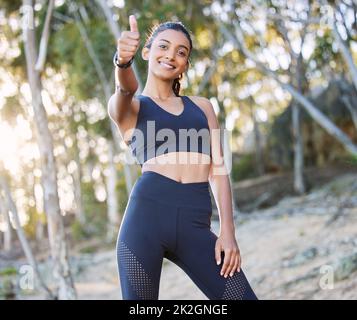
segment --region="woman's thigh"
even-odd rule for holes
[[[215,257],[215,246],[217,238],[216,234],[212,231],[210,226],[211,212],[206,210],[196,209],[181,207],[179,211],[177,247],[175,254],[175,258],[173,262],[182,268],[208,298],[217,300],[220,299],[226,300],[257,299],[243,271],[237,272],[231,277],[224,278],[220,273],[224,259],[224,252],[221,253],[221,264],[217,265]]]

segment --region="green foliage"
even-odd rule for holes
[[[110,129],[110,121],[112,121],[107,118],[106,118],[99,120],[92,124],[90,130],[92,132],[99,136],[101,136],[109,140],[112,139],[112,133]]]
[[[350,165],[354,166],[357,165],[357,155],[351,154],[353,153],[349,153],[345,152],[347,153],[341,153],[335,156],[334,160],[335,163],[339,163],[343,164]]]
[[[71,225],[71,232],[72,236],[75,241],[86,239],[88,239],[90,235],[86,229],[80,222],[76,220]]]
[[[0,299],[14,299],[16,296],[16,284],[17,270],[15,267],[11,266],[0,270]]]
[[[22,109],[18,100],[18,96],[10,96],[5,98],[5,102],[1,109],[0,110],[1,118],[5,120],[10,124],[8,125],[15,126],[16,124],[16,117],[20,114],[22,113]]]
[[[353,165],[357,165],[357,154],[352,154],[350,153],[342,160],[348,163],[349,164]]]
[[[271,162],[274,163],[279,164],[280,167],[285,168],[289,168],[293,162],[293,153],[291,147],[293,143],[293,138],[291,130],[291,107],[282,112],[281,114],[272,117],[272,122],[271,126],[268,130],[268,141],[269,157]]]
[[[33,239],[35,239],[36,235],[36,227],[38,223],[46,224],[46,216],[44,212],[38,212],[36,208],[37,207],[29,207],[27,210],[28,215],[29,219],[27,223],[23,228],[27,237]]]
[[[78,235],[84,234],[84,236],[89,235],[96,235],[101,236],[105,234],[106,230],[107,216],[107,212],[106,203],[100,202],[96,199],[94,189],[93,183],[91,182],[82,182],[81,186],[83,201],[83,208],[85,213],[86,221],[85,231],[81,231],[80,228],[75,226],[75,231],[77,227]]]
[[[233,162],[232,167],[232,180],[235,182],[246,179],[256,177],[255,163],[255,159],[254,154],[245,154],[238,160],[240,161]]]
[[[0,281],[0,299],[5,299],[5,300],[9,299],[14,299],[16,296],[15,287],[16,289],[16,280],[12,277],[6,277]]]
[[[332,45],[332,44],[334,40],[333,36],[330,31],[326,31],[320,36],[317,34],[315,41],[316,41],[316,47],[310,58],[310,61],[314,61],[314,70],[320,70],[327,64],[332,61],[338,61],[338,52],[334,51]]]
[[[118,205],[120,214],[121,213],[123,213],[125,209],[128,199],[128,195],[126,187],[126,183],[125,179],[124,174],[119,174],[118,176],[116,188],[116,191],[118,195],[118,198],[119,203]],[[118,172],[123,173],[123,169],[121,165],[119,169],[118,167]]]
[[[9,16],[9,15],[18,11],[22,4],[22,1],[20,0],[10,0],[12,1],[6,0],[1,0],[0,2],[0,6],[2,10],[4,10],[5,15]]]
[[[85,216],[86,222],[85,226],[76,220],[71,225],[71,232],[73,239],[77,241],[80,240],[89,239],[90,237],[97,236],[101,237],[105,235],[106,231],[106,227],[107,217],[106,215],[107,211],[106,204],[98,201],[95,196],[94,188],[92,180],[91,182],[82,182],[81,186],[83,202],[83,208]]]
[[[94,63],[83,40],[76,24],[72,23],[66,23],[63,28],[59,30],[51,36],[49,46],[49,55],[48,60],[52,63],[55,68],[59,70],[64,68],[68,75],[67,82],[67,86],[71,94],[73,94],[77,100],[85,100],[93,98],[98,98],[104,101],[104,95],[102,86],[99,80],[99,76]],[[109,82],[113,67],[110,62],[115,49],[115,40],[109,31],[106,22],[93,19],[85,25],[91,45],[108,81]],[[113,42],[113,50],[108,50],[108,46]]]
[[[9,267],[5,268],[1,270],[0,271],[0,276],[7,276],[16,275],[17,273],[17,269],[14,267]]]
[[[99,249],[95,246],[89,246],[82,248],[80,251],[81,253],[86,254],[94,253]]]

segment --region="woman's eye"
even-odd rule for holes
[[[184,51],[180,51],[179,54],[182,56],[186,56],[186,53]],[[162,44],[158,46],[161,48],[164,48],[168,46]]]

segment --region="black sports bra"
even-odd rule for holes
[[[184,110],[178,115],[173,114],[165,110],[157,104],[149,97],[149,96],[137,95],[140,104],[136,126],[128,143],[131,149],[132,154],[141,166],[148,160],[157,156],[171,152],[186,151],[202,153],[211,156],[211,151],[210,132],[207,118],[203,111],[192,100],[186,96],[181,96],[184,106]]]

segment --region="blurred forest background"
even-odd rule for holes
[[[141,34],[141,44],[133,66],[139,82],[139,94],[145,84],[148,66],[140,54],[146,34],[154,24],[170,20],[181,21],[193,35],[192,65],[181,81],[181,94],[205,96],[212,102],[221,126],[231,133],[232,168],[231,176],[237,237],[243,258],[243,266],[259,299],[357,299],[357,7],[355,0],[252,0],[246,1],[98,0],[64,1],[0,0],[0,299],[121,299],[116,266],[115,241],[131,188],[140,174],[140,166],[124,162],[127,149],[107,112],[107,103],[114,90],[114,69],[112,59],[120,33],[129,29],[128,15],[135,14]],[[160,299],[206,299],[182,270],[165,259],[160,286]],[[211,230],[220,228],[215,204]]]

